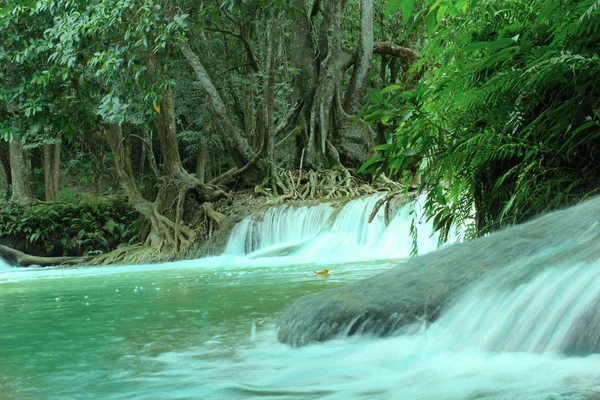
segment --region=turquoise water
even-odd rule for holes
[[[11,272],[0,273],[0,391],[2,399],[129,398],[228,398],[233,392],[243,397],[244,372],[232,368],[244,358],[241,354],[269,342],[269,352],[285,352],[288,348],[275,341],[274,327],[277,317],[299,296],[373,274],[387,268],[389,264],[334,265],[328,279],[317,276],[310,265],[292,265],[262,266],[258,263],[226,267],[221,266],[222,259],[149,266],[63,269]]]
[[[336,339],[296,349],[277,342],[276,321],[298,297],[369,277],[393,267],[402,269],[402,258],[409,254],[412,242],[408,234],[414,206],[402,207],[388,224],[381,210],[372,224],[366,222],[377,196],[348,202],[339,211],[324,203],[309,207],[280,208],[245,220],[233,231],[226,252],[227,256],[167,264],[64,269],[15,269],[0,262],[0,400],[77,399],[331,399],[428,399],[544,399],[600,399],[600,356],[597,351],[600,292],[600,263],[595,252],[567,254],[557,258],[543,254],[535,274],[523,276],[521,263],[497,270],[449,301],[435,323],[416,323],[387,338],[364,336]],[[419,249],[434,251],[438,240],[427,234],[428,224],[419,224]],[[325,266],[332,270],[328,278],[313,274]],[[585,231],[585,240],[596,240]]]
[[[335,340],[302,348],[292,348],[277,342],[275,328],[276,319],[294,300],[302,295],[373,275],[400,262],[329,265],[331,276],[323,278],[313,273],[314,265],[290,265],[260,260],[225,266],[225,258],[149,266],[39,270],[0,272],[0,399],[229,399],[263,398],[284,399],[509,399],[595,398],[600,390],[600,359],[598,355],[567,357],[555,352],[491,351],[484,346],[468,345],[478,333],[465,341],[461,320],[467,312],[482,332],[487,324],[494,326],[493,318],[467,308],[474,303],[489,307],[485,301],[465,299],[466,304],[459,303],[435,324],[409,327],[403,334],[388,338],[358,337]],[[581,279],[599,279],[592,274]]]

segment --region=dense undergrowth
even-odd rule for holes
[[[128,202],[126,198],[111,196],[94,198],[78,199],[68,202],[46,203],[23,206],[7,203],[0,203],[0,243],[31,254],[57,256],[93,255],[109,252],[121,246],[128,245],[139,241],[140,228],[139,215]]]
[[[377,148],[378,154],[362,168],[369,172],[385,172],[404,181],[418,182],[421,190],[429,194],[427,210],[439,230],[446,234],[451,225],[467,227],[468,234],[472,237],[527,219],[544,211],[565,206],[597,193],[600,183],[600,5],[597,0],[529,0],[473,1],[458,0],[451,2],[434,2],[426,17],[430,37],[422,58],[412,71],[422,77],[415,89],[402,92],[399,87],[389,87],[374,97],[363,113],[368,120],[396,128],[392,141]],[[421,165],[416,178],[409,166]]]

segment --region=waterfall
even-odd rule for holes
[[[283,256],[297,256],[306,261],[328,260],[347,261],[409,257],[413,246],[413,239],[410,233],[411,222],[415,219],[417,232],[419,254],[435,250],[438,246],[438,235],[432,235],[432,224],[425,221],[421,216],[422,198],[407,204],[391,217],[390,224],[386,223],[384,207],[380,208],[372,222],[367,222],[376,204],[385,194],[379,194],[371,196],[352,200],[340,206],[338,202],[321,203],[303,206],[285,206],[273,208],[263,213],[247,217],[234,228],[224,254],[250,257]]]
[[[234,255],[245,255],[269,247],[277,245],[298,243],[313,237],[318,234],[336,210],[330,202],[309,206],[284,206],[272,208],[262,214],[244,218],[233,230],[224,253]]]
[[[600,347],[600,261],[593,264],[565,265],[547,268],[528,281],[518,284],[502,284],[504,275],[510,274],[510,270],[503,270],[480,282],[452,306],[434,326],[433,332],[441,333],[459,347],[475,347],[485,350],[499,352],[527,352],[531,353],[556,352],[583,354],[589,354]]]
[[[0,258],[0,272],[12,270],[13,268],[10,264],[5,261],[4,259]]]

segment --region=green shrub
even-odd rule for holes
[[[56,256],[61,255],[87,255],[111,251],[122,245],[127,245],[137,241],[140,229],[139,214],[128,204],[126,199],[118,197],[101,197],[93,199],[82,199],[66,203],[38,204],[30,206],[19,206],[12,204],[0,204],[0,241],[5,244],[14,246],[25,252]]]

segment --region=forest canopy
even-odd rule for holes
[[[426,211],[445,238],[452,226],[465,228],[467,235],[473,237],[596,193],[598,185],[599,89],[599,0],[552,0],[323,0],[247,1],[93,0],[0,0],[0,157],[11,203],[24,205],[60,199],[61,188],[81,187],[94,194],[121,188],[148,228],[139,236],[152,248],[182,252],[204,237],[196,222],[202,220],[217,223],[222,218],[211,204],[230,197],[230,189],[253,188],[258,193],[283,200],[365,195],[375,180],[395,190],[427,192]]]

